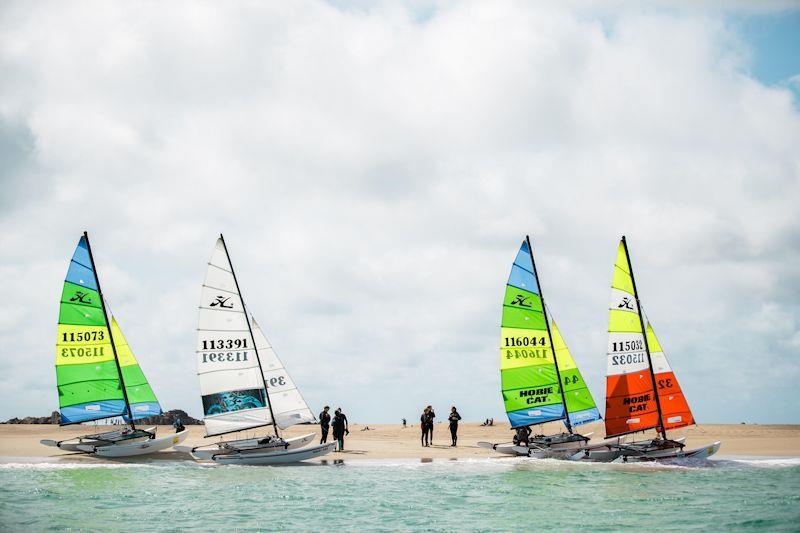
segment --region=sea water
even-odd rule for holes
[[[193,462],[169,462],[97,464],[73,464],[58,462],[21,462],[0,464],[0,530],[33,531],[50,529],[147,531],[191,529],[206,530],[442,530],[446,531],[577,530],[614,530],[630,528],[653,531],[699,529],[800,531],[800,459],[719,459],[696,465],[621,464],[587,464],[517,458],[447,461],[350,461],[275,467],[201,465]]]

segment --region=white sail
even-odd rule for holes
[[[251,323],[257,349],[263,372],[265,382],[268,388],[269,398],[274,416],[278,426],[283,429],[305,422],[313,422],[315,418],[307,404],[253,316],[251,314]]]
[[[255,350],[255,341],[250,333],[242,300],[237,288],[223,240],[218,238],[209,263],[200,301],[198,330],[197,361],[207,437],[271,424],[272,419],[263,380]]]

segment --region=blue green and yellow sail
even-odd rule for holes
[[[62,425],[78,423],[119,416],[136,419],[161,413],[160,407],[115,321],[110,331],[86,235],[80,239],[70,262],[63,288],[60,303],[55,365]],[[131,405],[126,402],[123,383]]]
[[[506,413],[513,428],[566,419],[566,425],[577,425],[600,419],[600,415],[565,343],[554,323],[549,328],[529,245],[527,239],[522,243],[515,259],[507,282],[503,304],[500,347],[501,386]],[[566,369],[564,373],[559,372],[561,365]]]

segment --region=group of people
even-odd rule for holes
[[[433,429],[434,419],[436,416],[432,406],[428,405],[423,411],[420,417],[421,437],[421,446],[426,447],[433,445]],[[453,447],[457,446],[457,441],[458,423],[462,418],[454,405],[448,417],[450,433],[452,442],[450,446]]]
[[[345,435],[349,435],[348,421],[346,416],[342,411],[340,407],[335,410],[333,418],[329,413],[330,407],[326,405],[323,410],[319,415],[321,434],[320,444],[327,442],[329,430],[332,426],[333,432],[333,439],[338,442],[338,451],[344,450],[344,439]]]
[[[349,435],[348,420],[340,407],[335,410],[333,418],[329,412],[330,408],[327,404],[319,415],[319,421],[321,432],[320,444],[327,443],[329,430],[333,428],[333,438],[338,444],[338,451],[343,451],[345,435]],[[424,448],[433,445],[433,429],[435,414],[433,407],[429,405],[423,411],[420,417],[421,437],[421,443]],[[452,442],[451,447],[457,446],[458,423],[462,418],[454,405],[448,417],[450,433]],[[403,428],[407,421],[403,418]]]

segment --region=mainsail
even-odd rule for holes
[[[86,233],[81,238],[71,260],[61,295],[56,356],[56,374],[62,425],[78,423],[119,416],[123,416],[129,421],[160,414],[162,409],[114,318],[109,332],[105,303],[101,294],[88,240]]]
[[[199,314],[197,356],[198,373],[207,436],[216,435],[274,424],[260,363],[256,353],[256,345],[224,242],[221,237],[217,241],[208,266],[205,280],[202,287]]]
[[[84,422],[119,416],[128,413],[122,389],[120,375],[113,349],[92,260],[89,254],[87,237],[82,236],[71,260],[61,295],[55,365],[62,425]]]
[[[273,414],[279,428],[284,429],[303,422],[313,422],[315,418],[310,409],[258,324],[251,314],[251,324],[256,346],[263,371],[264,381],[266,383]]]
[[[643,323],[625,238],[619,244],[617,257],[615,262],[609,311],[609,341],[607,355],[606,403],[605,424],[607,436],[615,436],[659,427],[658,401],[643,329]]]
[[[554,320],[548,307],[548,313],[550,317],[550,329],[557,363],[563,389],[566,406],[571,426],[575,426],[596,421],[602,418],[590,392]]]
[[[661,412],[661,419],[662,427],[666,430],[684,427],[695,423],[690,409],[673,371],[670,366],[651,325],[648,320],[646,325],[647,339],[654,374]]]
[[[549,339],[548,328],[538,283],[534,270],[530,248],[526,239],[522,244],[514,261],[507,283],[503,305],[500,347],[501,386],[506,412],[513,428],[565,419],[565,410],[555,360]]]

